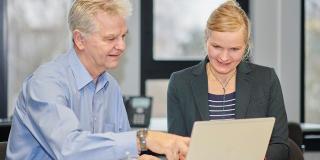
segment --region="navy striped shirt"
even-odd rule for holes
[[[208,97],[209,113],[209,118],[210,120],[225,119],[235,119],[235,112],[236,96],[235,92],[232,93],[224,95],[217,95],[208,93]]]

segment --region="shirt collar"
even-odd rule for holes
[[[85,67],[81,62],[74,49],[75,48],[71,48],[69,51],[69,61],[73,74],[74,74],[77,86],[78,91],[88,84],[93,81],[93,80],[91,76]],[[98,77],[98,82],[96,86],[96,90],[97,92],[103,88],[108,84],[108,74],[105,72]]]
[[[96,86],[96,92],[100,91],[101,89],[109,85],[107,84],[109,83],[108,80],[108,76],[107,72],[105,72],[103,73],[99,76],[97,85]]]
[[[88,71],[87,71],[85,67],[81,62],[74,49],[75,48],[71,48],[69,51],[69,55],[68,57],[71,68],[73,73],[75,77],[75,80],[77,85],[77,89],[79,90],[81,89],[93,80],[91,76]]]

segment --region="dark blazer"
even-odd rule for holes
[[[270,117],[275,117],[276,119],[267,153],[267,160],[286,160],[288,156],[288,145],[287,141],[288,137],[287,118],[280,83],[273,69],[246,62],[242,62],[237,66],[236,87],[236,119],[247,118]],[[196,121],[209,120],[208,95],[208,84],[206,70],[206,64],[208,60],[207,58],[196,65],[186,69],[173,73],[170,78],[167,97],[168,127],[168,132],[184,136],[190,136],[194,122]]]

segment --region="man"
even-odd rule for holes
[[[169,160],[184,158],[188,148],[189,139],[175,135],[145,130],[131,131],[119,87],[114,78],[105,71],[117,66],[120,58],[125,49],[125,38],[128,32],[125,19],[130,13],[130,3],[126,0],[75,0],[69,14],[69,26],[73,36],[74,46],[69,51],[50,62],[41,66],[24,81],[21,92],[16,104],[7,151],[7,159],[11,160],[26,159],[38,160],[55,159],[86,159],[90,160],[107,159],[124,159],[137,156],[139,152],[147,149],[160,154],[165,154]],[[156,159],[155,157],[144,155],[138,159]]]

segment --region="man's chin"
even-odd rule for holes
[[[106,65],[106,70],[112,70],[117,68],[118,66],[118,62],[115,63],[114,61],[113,63]]]

